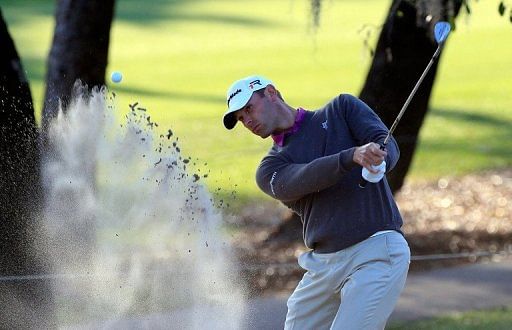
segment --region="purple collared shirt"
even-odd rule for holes
[[[285,138],[297,132],[299,129],[305,117],[306,112],[303,108],[299,108],[298,107],[297,112],[293,126],[282,132],[276,134],[272,134],[271,136],[274,141],[277,145],[282,147],[284,143]]]

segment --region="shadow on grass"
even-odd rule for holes
[[[222,95],[218,95],[195,93],[191,93],[157,90],[153,90],[142,88],[119,86],[110,84],[109,88],[115,92],[121,92],[128,93],[139,96],[163,97],[178,100],[182,100],[195,101],[205,103],[224,104],[225,100]]]
[[[139,97],[154,97],[167,98],[177,100],[191,101],[201,103],[208,103],[217,104],[221,106],[225,103],[225,99],[222,95],[218,95],[198,93],[193,93],[170,91],[154,90],[145,88],[131,87],[120,85],[109,84],[109,89],[115,92],[120,93],[120,92],[132,94]],[[26,56],[23,59],[23,66],[31,83],[44,83],[46,71],[46,58]]]
[[[512,130],[510,129],[512,126],[512,121],[507,120],[503,118],[498,118],[490,115],[486,115],[470,110],[452,109],[448,110],[442,109],[434,109],[429,112],[430,116],[443,118],[448,120],[460,122],[466,122],[473,123],[481,125],[489,125],[507,129],[507,132],[512,135]]]
[[[434,154],[451,154],[454,158],[459,156],[464,157],[484,156],[489,158],[489,166],[501,166],[512,164],[512,153],[509,152],[512,145],[512,121],[502,118],[497,115],[486,114],[481,111],[469,109],[451,109],[447,110],[443,109],[433,109],[429,114],[430,116],[442,118],[448,121],[447,125],[452,125],[456,130],[458,125],[465,125],[467,133],[461,136],[451,137],[444,135],[421,139],[419,149],[423,152]]]
[[[249,11],[247,16],[240,16],[225,14],[219,14],[203,12],[192,13],[183,11],[192,4],[207,0],[154,0],[145,2],[138,0],[117,0],[115,4],[115,14],[114,21],[121,21],[137,25],[157,24],[163,21],[178,21],[199,22],[213,24],[219,24],[242,25],[260,27],[275,27],[280,25],[276,22],[249,17]],[[34,16],[53,17],[55,13],[55,0],[3,0],[2,4],[8,14],[12,8],[22,8],[24,15],[7,17],[10,24],[23,24]]]
[[[4,19],[8,22],[8,26],[19,24],[24,24],[35,16],[48,17],[54,17],[55,13],[55,5],[56,1],[50,0],[26,0],[22,1],[18,0],[2,0],[0,3]],[[15,15],[11,14],[11,10],[15,9],[22,10],[24,15]]]
[[[22,64],[24,69],[27,73],[28,79],[31,81],[35,81],[44,82],[45,78],[46,70],[46,57],[23,56],[22,60],[23,62]]]

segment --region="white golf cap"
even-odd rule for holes
[[[253,75],[234,82],[228,90],[226,97],[228,108],[223,117],[224,126],[228,129],[232,129],[236,125],[237,121],[233,113],[244,107],[252,96],[253,92],[264,88],[268,85],[273,83],[271,81],[262,76],[257,75]]]

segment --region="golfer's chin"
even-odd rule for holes
[[[272,133],[268,132],[260,127],[251,132],[255,135],[259,136],[263,139],[264,139],[270,136],[271,134]]]
[[[264,139],[270,136],[271,134],[268,132],[256,131],[258,132],[254,132],[255,135],[259,136],[263,139]]]

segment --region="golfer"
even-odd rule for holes
[[[404,287],[410,261],[410,251],[401,231],[402,220],[384,174],[392,169],[399,159],[399,151],[395,140],[391,137],[385,151],[379,148],[389,131],[371,108],[356,97],[346,94],[337,96],[321,109],[310,111],[289,106],[271,81],[262,76],[250,76],[234,82],[227,92],[228,109],[223,118],[224,127],[231,130],[239,121],[254,134],[263,138],[272,137],[273,145],[258,167],[256,175],[257,184],[265,193],[280,201],[300,216],[303,227],[303,237],[306,247],[310,249],[299,257],[298,263],[306,272],[287,302],[288,309],[284,329],[383,329]],[[379,179],[377,183],[368,183],[364,189],[359,187],[362,167]]]

